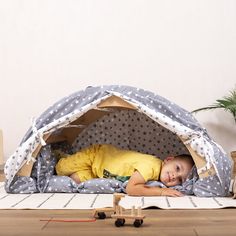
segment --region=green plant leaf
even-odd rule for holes
[[[233,116],[236,123],[236,87],[234,90],[230,91],[229,95],[225,96],[221,99],[217,99],[215,103],[214,104],[209,106],[196,109],[191,112],[194,113],[201,111],[208,110],[218,109],[221,108],[225,110],[227,112],[231,113]]]

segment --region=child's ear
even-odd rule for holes
[[[169,161],[173,160],[175,158],[172,156],[168,157],[167,156],[164,160],[164,164]]]

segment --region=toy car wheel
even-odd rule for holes
[[[120,227],[124,225],[125,221],[124,219],[117,219],[115,222],[115,226],[118,227]]]
[[[142,223],[141,220],[138,220],[136,219],[133,224],[135,228],[136,227],[140,227]]]
[[[103,212],[98,212],[97,215],[98,213],[98,218],[101,219],[105,219],[106,218],[106,214]]]

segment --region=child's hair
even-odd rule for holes
[[[175,158],[180,158],[178,159],[187,160],[191,165],[192,166],[196,165],[195,164],[193,160],[191,155],[189,154],[179,154],[181,155],[176,155]]]

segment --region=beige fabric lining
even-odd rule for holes
[[[185,144],[185,145],[190,153],[194,161],[197,168],[198,169],[200,169],[206,165],[206,160],[205,162],[204,158],[199,155],[191,148],[189,144]],[[204,171],[200,173],[198,173],[198,174],[200,178],[204,178],[215,175],[216,173],[214,168],[213,166],[208,170]],[[183,139],[181,139],[183,142],[184,143]]]

